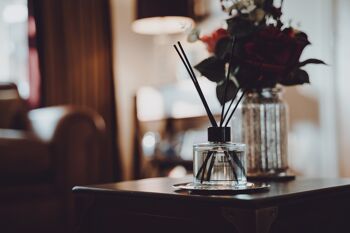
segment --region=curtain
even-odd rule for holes
[[[28,56],[29,86],[29,94],[28,103],[31,108],[37,108],[40,104],[40,83],[41,79],[40,74],[39,62],[36,39],[36,27],[33,9],[33,0],[29,0],[28,3],[28,46],[29,44]]]
[[[108,137],[108,144],[111,152],[105,156],[106,172],[109,166],[113,167],[114,176],[114,180],[120,179],[121,172],[117,155],[118,151],[116,133],[116,109],[113,76],[112,65],[112,54],[110,12],[109,0],[31,0],[33,5],[37,29],[37,45],[39,56],[41,75],[41,102],[42,106],[49,106],[65,104],[79,105],[88,107],[98,112],[105,119]]]

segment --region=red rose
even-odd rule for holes
[[[222,38],[230,36],[229,35],[227,31],[227,30],[221,28],[208,35],[204,35],[199,39],[205,43],[206,43],[207,49],[210,53],[213,53],[215,50],[216,43]]]
[[[251,66],[256,69],[259,69],[263,76],[267,73],[270,75],[272,74],[276,76],[284,75],[291,71],[298,63],[303,50],[309,43],[306,34],[294,31],[291,27],[282,31],[276,27],[268,26],[252,35],[244,44],[243,49],[243,55],[242,60],[243,64]]]

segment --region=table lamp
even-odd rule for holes
[[[151,35],[170,34],[174,34],[182,32],[187,29],[192,27],[194,23],[195,13],[195,6],[198,1],[192,0],[178,0],[174,1],[164,0],[136,0],[136,20],[133,22],[132,27],[133,31],[137,33]]]

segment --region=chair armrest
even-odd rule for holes
[[[71,123],[77,120],[88,120],[97,130],[101,131],[105,131],[105,124],[103,118],[96,113],[86,108],[73,106],[57,106],[53,107],[42,108],[30,111],[29,111],[28,115],[32,131],[42,140],[48,142],[53,141],[55,137],[59,137],[63,133],[64,135],[65,128],[69,127]]]
[[[12,184],[23,181],[34,175],[43,174],[50,170],[50,163],[48,149],[47,145],[30,132],[10,129],[0,129],[0,184]]]
[[[70,192],[71,188],[75,185],[93,183],[98,183],[110,174],[106,174],[107,168],[103,167],[104,157],[108,153],[104,152],[106,148],[105,143],[106,136],[105,131],[105,124],[103,118],[96,113],[86,108],[71,106],[60,106],[56,107],[50,107],[29,111],[29,118],[33,132],[42,140],[48,143],[52,157],[56,182],[59,187],[66,192]]]

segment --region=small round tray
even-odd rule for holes
[[[173,185],[173,188],[181,190],[185,190],[198,193],[207,193],[212,194],[210,193],[221,194],[229,194],[248,193],[257,192],[268,191],[270,187],[270,185],[265,183],[252,183],[248,182],[246,186],[226,186],[220,185],[216,186],[212,185],[201,185],[195,184],[191,182],[186,182],[188,183],[182,183]]]

